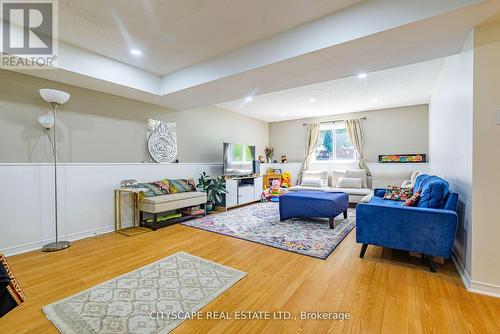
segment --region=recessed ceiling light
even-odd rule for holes
[[[365,73],[360,73],[356,76],[360,79],[363,79],[367,77],[367,74]]]
[[[248,102],[249,102],[253,100],[253,97],[251,96],[249,96],[244,99]]]
[[[142,55],[142,52],[140,50],[136,49],[131,49],[130,52],[132,55],[138,56]]]
[[[378,103],[379,102],[378,99],[373,99],[371,102],[374,104]]]
[[[284,112],[280,114],[282,115],[280,116],[286,116],[288,114]]]
[[[311,103],[315,102],[317,100],[314,98],[310,98],[308,101]]]

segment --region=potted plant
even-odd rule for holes
[[[206,172],[201,173],[199,178],[197,187],[201,190],[207,193],[207,199],[206,208],[207,212],[213,211],[213,205],[222,202],[222,195],[228,192],[227,191],[225,185],[225,180],[223,176],[218,176],[220,177],[213,178],[209,175]]]
[[[219,176],[211,179],[211,184],[209,188],[208,201],[214,204],[218,204],[222,203],[222,197],[225,193],[229,193],[227,192],[225,179],[223,176]]]

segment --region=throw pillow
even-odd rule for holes
[[[167,195],[169,192],[169,187],[170,185],[168,179],[163,179],[165,180],[162,180],[154,182],[152,183],[155,185],[166,192]]]
[[[372,190],[368,195],[364,196],[361,200],[362,203],[369,203],[372,199],[374,197],[374,193]]]
[[[170,179],[168,180],[169,184],[169,193],[172,194],[186,192],[192,192],[196,191],[196,186],[194,181],[195,180],[191,178],[189,179]]]
[[[411,182],[410,180],[406,180],[402,183],[401,187],[413,187]]]
[[[420,192],[417,192],[414,194],[407,200],[401,205],[403,206],[416,206],[420,198]]]
[[[362,187],[362,179],[360,178],[351,178],[343,177],[345,178],[340,178],[337,183],[337,188],[352,188],[361,189]]]
[[[317,179],[321,180],[321,186],[325,187],[328,186],[328,172],[326,171],[317,171],[307,170],[302,172],[302,179]]]
[[[348,169],[347,171],[346,169],[344,176],[342,177],[349,178],[360,178],[362,181],[362,188],[368,188],[366,170],[362,169]]]
[[[323,182],[322,179],[314,178],[303,178],[301,182],[301,186],[316,187],[321,187],[323,186]]]
[[[413,171],[410,177],[411,184],[414,184],[418,175],[421,173],[417,171]]]
[[[142,188],[147,189],[147,190],[143,192],[143,196],[146,197],[151,197],[164,195],[169,193],[168,192],[162,189],[155,184],[153,183],[138,183],[131,186],[133,188]]]
[[[386,192],[384,196],[384,199],[401,201],[405,201],[409,199],[409,198],[413,196],[413,188],[409,187],[405,187],[405,188],[397,186],[392,185],[388,185],[390,186],[387,186]]]

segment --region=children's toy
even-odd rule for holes
[[[262,192],[261,197],[261,202],[269,202],[271,198],[271,189],[273,188],[267,188]]]
[[[291,173],[289,172],[284,172],[280,175],[282,176],[282,180],[281,187],[285,188],[289,188],[291,185]]]
[[[278,179],[274,179],[272,182],[271,193],[271,199],[269,199],[273,202],[278,202],[279,200],[281,184],[279,180]]]

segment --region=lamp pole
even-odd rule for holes
[[[55,243],[57,246],[58,242],[58,196],[57,173],[57,140],[56,135],[57,113],[57,109],[59,105],[58,103],[52,102],[51,105],[53,108],[54,125],[53,128],[53,152],[54,174],[54,204],[55,226],[55,238],[56,236]]]
[[[67,93],[55,90],[43,89],[39,92],[45,100],[50,104],[53,110],[53,132],[52,145],[53,155],[54,177],[54,211],[55,233],[55,242],[44,245],[42,249],[45,252],[49,252],[56,251],[68,248],[72,244],[68,241],[59,241],[58,232],[58,188],[57,165],[57,128],[56,130],[57,122],[57,113],[59,106],[69,100],[70,95]]]

